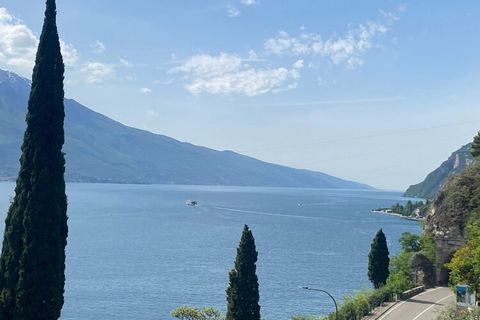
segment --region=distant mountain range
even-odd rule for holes
[[[439,167],[429,174],[427,176],[424,181],[418,184],[410,186],[404,194],[404,196],[411,197],[416,197],[430,199],[434,198],[437,193],[445,183],[448,177],[452,174],[463,172],[468,165],[474,160],[470,152],[472,145],[472,143],[465,145],[455,152],[444,162]]]
[[[66,177],[67,181],[84,182],[139,183],[214,185],[303,187],[331,188],[368,189],[367,185],[341,179],[322,173],[305,170],[295,169],[268,163],[230,151],[218,151],[178,141],[168,137],[129,127],[93,111],[73,100],[65,99],[66,117],[65,123],[66,141],[64,148],[67,162]],[[0,70],[0,180],[15,180],[19,167],[20,148],[25,127],[25,116],[30,88],[30,81],[13,73]]]

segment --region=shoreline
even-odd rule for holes
[[[371,210],[370,212],[372,213],[393,216],[408,220],[420,222],[425,220],[425,218],[413,217],[405,216],[398,213],[391,213],[379,210]]]

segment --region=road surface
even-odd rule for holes
[[[430,289],[405,301],[399,303],[393,307],[377,320],[434,320],[442,309],[446,306],[455,302],[455,298],[453,293],[449,288],[439,287],[438,288]]]

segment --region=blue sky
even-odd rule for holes
[[[286,1],[271,0],[175,1],[145,0],[129,1],[58,0],[58,21],[67,68],[66,94],[91,108],[123,123],[212,148],[233,150],[264,160],[295,167],[315,170],[389,189],[402,189],[420,180],[462,145],[470,141],[480,127],[479,105],[480,91],[480,2],[466,0],[460,5],[453,1],[304,0]],[[30,77],[34,52],[43,17],[43,1],[21,0],[0,1],[0,67]]]

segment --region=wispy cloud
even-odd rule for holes
[[[101,54],[105,52],[106,51],[106,47],[104,43],[98,40],[96,40],[95,43],[91,44],[90,47],[91,47],[93,52],[97,54]]]
[[[144,88],[140,88],[140,92],[144,94],[147,94],[152,92],[152,89],[145,87]]]
[[[227,5],[226,7],[227,11],[227,16],[232,18],[237,17],[240,15],[240,10],[235,7],[231,5]]]
[[[252,5],[257,3],[257,1],[255,0],[241,0],[241,3],[245,5]]]
[[[112,65],[105,64],[98,62],[86,62],[81,70],[84,81],[90,84],[95,84],[99,85],[105,82],[114,78],[115,72],[115,67]]]
[[[246,57],[231,53],[222,53],[218,55],[202,54],[195,55],[181,62],[175,61],[181,65],[170,70],[171,73],[179,73],[183,74],[182,80],[186,82],[185,88],[194,95],[205,93],[222,95],[237,94],[251,96],[297,88],[300,77],[300,72],[305,66],[304,60],[310,60],[306,67],[316,66],[315,57],[321,57],[336,65],[344,64],[349,68],[358,67],[364,63],[364,54],[373,48],[377,46],[377,38],[389,31],[391,27],[399,18],[399,14],[404,11],[406,7],[402,7],[392,12],[379,11],[381,16],[377,21],[368,21],[346,31],[343,36],[333,36],[325,39],[319,34],[307,32],[305,27],[300,28],[300,33],[294,36],[282,31],[275,37],[265,40],[261,51],[250,50]],[[287,56],[294,58],[296,62],[289,67],[282,66],[276,67],[258,67],[259,63],[271,63],[275,56]],[[331,82],[322,78],[318,78],[317,83],[321,86]],[[242,4],[249,5],[256,4],[255,0],[243,0]],[[232,12],[231,16],[236,16],[240,12]]]
[[[0,66],[7,68],[26,76],[30,76],[34,63],[39,40],[32,30],[19,19],[10,14],[5,7],[0,8]],[[77,51],[73,45],[68,44],[61,40],[62,53],[65,63],[69,67],[75,65],[78,59],[78,55]]]
[[[187,82],[186,89],[193,94],[198,95],[203,93],[227,95],[232,94],[237,94],[249,96],[255,96],[276,90],[286,86],[294,84],[300,77],[300,72],[304,65],[303,60],[297,60],[290,69],[284,67],[272,68],[256,68],[249,65],[240,56],[233,54],[222,53],[216,56],[202,54],[191,57],[181,65],[171,70],[171,72],[184,74],[184,78]]]
[[[368,21],[354,28],[349,30],[342,36],[335,36],[325,39],[320,34],[312,33],[308,33],[303,30],[299,35],[293,36],[284,31],[280,31],[277,36],[266,40],[264,44],[264,48],[267,53],[274,55],[290,55],[303,57],[306,56],[319,56],[328,58],[332,63],[337,65],[343,63],[352,68],[357,67],[363,63],[362,55],[374,47],[374,40],[378,37],[388,32],[393,23],[399,19],[398,14],[403,11],[400,9],[393,13],[381,12],[382,18],[378,21]]]

